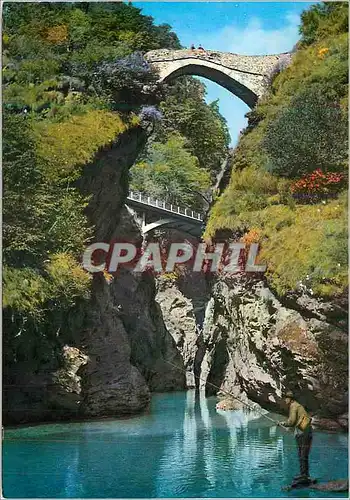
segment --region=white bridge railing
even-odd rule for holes
[[[183,208],[173,204],[159,200],[143,194],[139,192],[130,191],[127,199],[144,204],[150,206],[155,207],[173,214],[179,215],[199,221],[203,221],[204,219],[203,215],[188,208]]]

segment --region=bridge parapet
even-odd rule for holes
[[[159,210],[192,219],[196,221],[203,221],[205,217],[201,213],[194,211],[189,208],[182,207],[160,200],[151,197],[143,194],[139,192],[130,191],[127,199],[137,203],[145,205],[159,209]]]
[[[204,60],[219,64],[227,68],[239,71],[257,75],[267,76],[274,67],[281,57],[285,57],[287,53],[270,55],[250,56],[226,52],[206,50],[195,50],[187,49],[177,50],[161,49],[148,52],[145,56],[146,60],[151,63],[168,62],[192,58]]]

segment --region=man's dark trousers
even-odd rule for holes
[[[309,476],[309,455],[311,447],[312,441],[312,430],[311,426],[301,434],[295,436],[297,441],[299,461],[300,465],[300,474],[303,476]]]

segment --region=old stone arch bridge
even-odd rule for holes
[[[161,81],[168,81],[183,75],[192,75],[201,76],[217,83],[231,92],[247,104],[250,108],[254,107],[258,99],[264,95],[269,85],[269,77],[280,59],[287,57],[288,53],[262,56],[249,56],[223,52],[195,50],[168,50],[162,49],[148,52],[144,57],[159,73]]]

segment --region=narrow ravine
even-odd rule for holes
[[[301,497],[346,497],[348,464],[348,13],[345,2],[323,2],[305,7],[298,4],[221,3],[45,2],[7,2],[2,9],[3,113],[3,255],[2,492],[5,498],[265,498],[296,496],[283,487],[298,488]],[[289,412],[299,412],[299,419],[285,421]]]

